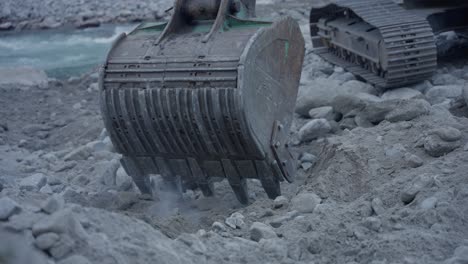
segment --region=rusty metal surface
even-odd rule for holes
[[[248,203],[246,178],[259,178],[269,197],[274,198],[280,194],[279,182],[293,177],[295,166],[287,148],[286,142],[298,88],[304,52],[304,41],[297,24],[293,19],[287,18],[271,23],[254,20],[248,17],[239,17],[227,4],[228,0],[219,1],[219,7],[229,9],[217,11],[218,17],[210,20],[195,20],[183,24],[179,12],[185,8],[184,1],[178,0],[175,6],[175,13],[168,25],[142,25],[134,32],[119,39],[110,52],[101,76],[101,107],[106,127],[117,150],[124,155],[123,165],[143,192],[147,190],[147,174],[159,174],[183,188],[200,188],[206,196],[213,195],[212,182],[214,178],[226,177],[241,203]],[[253,1],[242,1],[243,14],[251,14]],[[221,13],[224,30],[215,27]],[[280,133],[274,132],[280,124],[282,128]]]

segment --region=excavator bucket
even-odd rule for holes
[[[100,82],[101,109],[106,128],[115,147],[123,155],[122,165],[143,193],[151,193],[148,175],[159,174],[169,183],[182,190],[199,188],[205,196],[214,195],[213,180],[226,177],[241,204],[248,203],[246,179],[251,178],[259,179],[267,194],[272,199],[280,195],[280,181],[292,181],[296,167],[295,160],[289,150],[287,140],[298,89],[304,53],[304,41],[298,25],[292,18],[284,18],[272,23],[255,19],[255,0],[176,0],[173,10],[173,14],[168,23],[144,23],[127,35],[123,35],[116,40],[101,71]]]

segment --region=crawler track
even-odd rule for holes
[[[437,66],[437,51],[432,29],[426,19],[415,15],[389,0],[377,0],[371,2],[367,0],[357,1],[337,0],[332,4],[320,9],[312,9],[311,14],[311,34],[316,53],[329,62],[342,66],[354,74],[379,87],[386,88],[401,86],[421,81],[432,75]],[[379,30],[382,39],[381,52],[386,59],[385,64],[373,65],[372,61],[357,54],[349,47],[337,46],[321,36],[322,30],[319,26],[319,18],[325,18],[332,20],[338,17],[344,17],[346,12],[351,13]]]

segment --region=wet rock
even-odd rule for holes
[[[49,233],[45,233],[40,235],[35,238],[34,245],[38,248],[42,250],[47,250],[51,248],[59,239],[60,238],[58,234],[50,232]]]
[[[418,99],[418,100],[405,101],[406,103],[400,104],[393,109],[387,114],[385,116],[385,120],[392,122],[410,121],[420,116],[428,114],[430,111],[430,105],[427,101]]]
[[[22,179],[19,184],[19,186],[20,190],[33,191],[37,191],[41,189],[47,182],[47,178],[44,174],[40,173],[37,173]]]
[[[21,211],[21,207],[13,200],[8,197],[2,197],[4,198],[0,198],[0,221],[2,221],[6,220],[11,216]]]
[[[315,194],[307,192],[303,192],[294,197],[291,201],[292,207],[294,209],[301,213],[312,213],[317,205],[321,203],[321,198]]]
[[[298,132],[299,140],[302,142],[310,141],[324,136],[330,132],[332,128],[331,127],[330,123],[325,119],[316,119],[310,121],[303,126]]]
[[[429,197],[422,201],[420,207],[423,209],[431,209],[435,208],[438,200],[436,197]]]
[[[417,90],[409,88],[398,88],[400,89],[395,89],[386,91],[382,96],[381,98],[384,100],[393,100],[398,99],[396,100],[416,99],[423,98],[424,96],[422,93]]]
[[[325,107],[314,108],[309,111],[309,117],[312,119],[318,119],[335,120],[336,116],[336,115],[334,112],[333,107],[329,106],[323,106]]]
[[[289,202],[287,198],[283,196],[279,196],[275,198],[273,202],[273,208],[277,209],[280,208],[287,207],[288,203]]]
[[[14,27],[12,23],[10,22],[3,22],[5,23],[1,23],[0,26],[0,31],[5,30],[12,30]]]
[[[45,212],[49,214],[51,214],[63,208],[65,204],[64,198],[62,196],[56,195],[54,195],[50,197],[42,204],[41,209]]]
[[[385,208],[384,208],[382,200],[379,198],[374,198],[371,202],[371,207],[373,211],[376,215],[383,215],[385,212]]]
[[[262,239],[270,239],[277,238],[276,232],[269,226],[263,223],[259,222],[254,222],[250,228],[250,236],[251,240],[258,242]]]
[[[435,86],[429,89],[426,93],[426,97],[429,102],[434,105],[435,104],[443,103],[446,99],[453,100],[461,99],[463,94],[462,87],[458,85],[445,85],[443,86]]]
[[[76,161],[85,160],[89,158],[92,154],[92,150],[86,145],[82,146],[81,146],[75,149],[66,155],[65,154],[64,160],[67,161]]]
[[[415,168],[422,166],[424,162],[421,158],[416,155],[410,153],[406,153],[404,157],[405,160],[410,167]]]
[[[245,225],[244,218],[245,218],[241,213],[237,212],[235,212],[229,217],[225,220],[226,225],[234,229],[240,228],[238,229],[240,229],[244,227]]]

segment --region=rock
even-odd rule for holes
[[[77,148],[66,155],[64,156],[64,160],[67,161],[76,161],[85,160],[89,158],[92,154],[91,149],[86,145],[85,145]]]
[[[455,249],[454,256],[451,258],[445,261],[444,264],[464,264],[468,263],[468,246],[460,246]]]
[[[443,140],[437,135],[428,135],[424,140],[424,148],[426,152],[430,155],[434,157],[439,157],[447,154],[451,152],[462,145],[460,141],[448,142]]]
[[[314,164],[309,162],[302,162],[300,166],[301,166],[301,167],[304,171],[308,171],[311,167],[313,167]]]
[[[51,214],[63,208],[65,204],[65,201],[63,197],[58,195],[54,195],[50,197],[42,204],[41,209],[45,212],[49,214]]]
[[[461,139],[462,135],[462,133],[458,129],[451,127],[439,127],[441,128],[437,128],[430,131],[429,134],[434,134],[440,137],[442,140],[450,142],[456,141]]]
[[[48,184],[44,185],[39,191],[40,193],[49,194],[53,194],[53,191],[50,185]]]
[[[325,106],[329,106],[334,98],[338,93],[340,86],[339,81],[322,78],[314,79],[308,87],[302,87],[299,91],[295,112],[301,115],[301,116],[308,117],[309,111],[314,108]]]
[[[86,258],[80,255],[75,255],[68,257],[58,262],[58,264],[91,264],[91,262]]]
[[[75,110],[78,110],[82,108],[82,106],[80,102],[76,103],[71,107]]]
[[[339,127],[344,130],[347,129],[347,130],[351,130],[357,127],[357,125],[355,119],[356,118],[345,118],[339,123]]]
[[[34,244],[36,247],[42,250],[47,250],[51,248],[59,239],[59,235],[55,233],[49,232],[50,233],[45,233],[40,235],[35,239]]]
[[[122,166],[120,166],[116,173],[115,181],[116,183],[117,189],[121,191],[126,191],[130,190],[133,186],[133,182],[132,178],[128,175]]]
[[[36,87],[43,88],[47,87],[48,83],[48,77],[44,71],[28,67],[24,67],[20,68],[0,68],[0,87],[13,88],[25,89],[26,90],[32,87]]]
[[[438,200],[436,197],[429,197],[422,201],[420,207],[423,209],[431,209],[435,208]]]
[[[240,228],[244,227],[245,223],[244,220],[244,216],[238,212],[235,212],[229,217],[225,220],[226,225],[234,229]]]
[[[18,213],[21,211],[21,207],[13,200],[8,197],[3,197],[1,198],[0,199],[0,221],[8,220],[8,218],[14,214]]]
[[[41,189],[47,182],[47,179],[45,175],[41,173],[37,173],[22,179],[19,184],[19,186],[20,190],[33,191],[37,191]]]
[[[458,84],[459,81],[460,80],[451,74],[446,73],[444,74],[436,74],[432,77],[432,81],[433,85],[438,86],[449,85],[454,84]]]
[[[416,99],[418,100],[405,101],[397,106],[385,115],[385,120],[392,122],[410,121],[422,115],[427,115],[430,111],[430,105],[426,100]]]
[[[336,112],[340,113],[345,116],[348,116],[351,111],[355,110],[360,110],[365,108],[368,104],[373,102],[376,103],[383,101],[378,96],[360,92],[362,93],[348,94],[341,94],[335,97],[331,104]]]
[[[298,133],[299,139],[302,142],[304,142],[316,139],[324,136],[332,130],[331,126],[329,122],[325,119],[314,119],[316,120],[312,120],[307,123],[300,129]]]
[[[86,233],[80,223],[75,217],[71,209],[62,209],[64,210],[57,211],[50,215],[43,218],[33,226],[32,230],[34,237],[42,234],[51,232],[59,234],[67,234],[74,238],[74,239],[85,240],[86,236]]]
[[[12,23],[10,22],[3,22],[5,23],[1,23],[0,26],[0,31],[5,30],[12,30],[14,27]]]
[[[413,89],[418,91],[424,94],[425,94],[427,90],[428,90],[433,86],[430,81],[427,80],[420,83],[416,84],[412,86]]]
[[[404,204],[408,204],[412,202],[420,191],[425,188],[430,187],[434,184],[434,179],[433,177],[426,174],[425,174],[418,176],[409,187],[404,190],[401,195],[401,200]]]
[[[54,244],[49,250],[50,255],[56,260],[62,259],[73,252],[73,251],[76,247],[76,243],[74,239],[73,239],[67,234],[63,234],[59,236],[59,241]]]
[[[371,230],[378,232],[380,229],[382,225],[382,223],[380,219],[375,217],[368,217],[364,220],[363,224],[365,227]]]
[[[429,89],[426,93],[426,97],[427,99],[432,105],[441,103],[445,101],[446,99],[453,100],[461,99],[463,95],[462,87],[458,85],[445,85],[443,86],[435,86]]]
[[[32,212],[28,209],[24,209],[18,214],[14,214],[9,218],[9,222],[5,224],[5,228],[18,232],[22,231],[26,229],[31,229],[34,224],[41,219],[43,215],[38,213]]]
[[[281,226],[284,222],[289,221],[295,218],[299,215],[299,212],[297,210],[293,210],[293,211],[288,212],[284,215],[276,218],[269,222],[269,224],[273,227],[277,228]]]
[[[338,72],[335,72],[328,78],[331,79],[339,81],[340,84],[342,84],[349,81],[354,80],[355,80],[355,76],[351,73],[347,72],[342,73]]]
[[[468,83],[466,83],[463,87],[463,96],[465,104],[466,105],[468,106]],[[468,77],[468,74],[467,72],[467,76]],[[468,78],[467,77],[467,80],[468,80]]]
[[[384,100],[392,100],[396,99],[398,100],[415,99],[419,99],[424,98],[423,94],[417,90],[409,88],[398,88],[400,89],[395,89],[386,91],[381,97]]]
[[[423,161],[421,158],[416,155],[410,153],[406,153],[404,156],[404,158],[407,163],[410,167],[415,168],[422,166],[424,162]]]
[[[219,222],[215,221],[216,222],[213,222],[212,226],[211,226],[214,231],[223,232],[227,232],[226,226],[223,224]]]
[[[303,153],[302,154],[300,160],[301,162],[305,162],[314,163],[317,161],[317,157],[315,155],[305,152]]]
[[[58,264],[91,264],[91,262],[89,260],[82,256],[78,255],[74,255],[74,256],[69,257],[63,260],[58,262]]]
[[[100,23],[99,19],[95,18],[97,19],[81,20],[76,23],[75,22],[75,27],[81,29],[85,28],[96,27],[100,26],[101,23]]]
[[[278,208],[287,207],[288,203],[288,199],[286,197],[282,196],[279,196],[275,198],[273,202],[273,208],[278,209]]]
[[[101,181],[104,185],[111,186],[115,186],[116,184],[116,177],[117,171],[120,167],[121,165],[119,160],[117,159],[112,159],[114,160],[104,162],[100,166],[103,170],[100,177],[101,177]]]
[[[374,198],[371,202],[371,206],[374,213],[379,216],[384,214],[385,213],[385,209],[383,205],[383,203],[380,198]]]
[[[259,222],[254,222],[250,228],[250,236],[251,240],[258,242],[262,239],[270,239],[277,238],[277,234],[276,233],[271,227],[263,223]]]
[[[336,115],[333,110],[333,107],[329,106],[323,106],[325,107],[314,108],[309,111],[309,117],[312,119],[319,119],[334,120],[336,119]]]
[[[301,213],[312,213],[317,205],[321,203],[321,198],[315,194],[313,193],[303,192],[294,197],[291,201],[292,207],[294,209]]]

